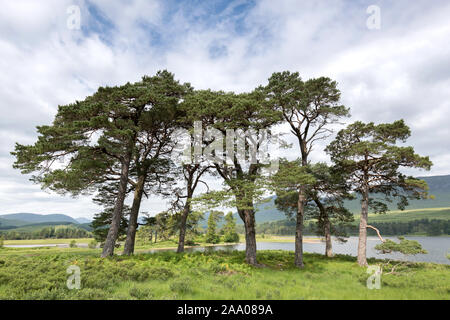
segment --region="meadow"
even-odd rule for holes
[[[293,266],[294,252],[278,251],[258,251],[259,268],[244,263],[245,252],[230,251],[193,252],[180,254],[172,252],[142,253],[131,256],[115,256],[105,259],[99,258],[100,249],[45,247],[47,248],[0,248],[0,299],[181,299],[248,299],[252,300],[267,299],[439,299],[449,300],[450,296],[450,266],[427,263],[415,263],[397,275],[385,274],[381,275],[381,289],[368,289],[366,283],[368,276],[367,269],[358,266],[354,257],[340,255],[330,259],[318,254],[305,254],[305,267],[302,271]],[[69,290],[66,284],[68,277],[66,270],[71,264],[80,267],[81,288]],[[369,265],[381,263],[381,260],[369,259]]]

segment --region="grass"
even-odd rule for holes
[[[71,241],[75,240],[76,243],[88,243],[94,239],[92,238],[80,238],[76,239],[47,239],[25,240],[4,240],[4,245],[23,245],[42,244],[70,244]]]
[[[401,210],[390,211],[385,214],[369,214],[369,222],[405,222],[417,220],[426,219],[433,220],[431,219],[444,220],[450,220],[450,207],[446,207],[444,208],[413,209],[401,211]],[[355,221],[359,223],[360,215],[355,215]]]
[[[296,269],[293,264],[294,257],[292,252],[280,251],[258,251],[258,261],[266,266],[261,268],[252,267],[244,263],[245,253],[236,251],[197,252],[180,254],[172,252],[159,252],[151,254],[137,254],[133,256],[116,256],[106,259],[99,258],[100,249],[64,248],[55,248],[8,248],[0,249],[0,299],[227,299],[370,299],[450,299],[450,266],[427,263],[415,264],[401,275],[381,275],[381,290],[369,290],[366,286],[367,277],[366,268],[358,267],[354,257],[340,256],[330,259],[318,254],[305,254],[305,268],[301,270]],[[69,290],[66,285],[68,275],[65,270],[71,265],[79,266],[81,273],[81,290]],[[369,264],[377,264],[379,260],[369,259]]]

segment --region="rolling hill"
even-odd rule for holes
[[[430,189],[429,193],[434,196],[434,199],[420,200],[411,200],[409,205],[404,212],[398,210],[395,203],[389,205],[390,212],[385,215],[375,215],[381,220],[389,220],[387,217],[392,215],[397,221],[414,218],[415,219],[427,218],[434,219],[443,219],[450,220],[450,175],[422,177],[420,177],[428,183]],[[286,220],[285,214],[276,209],[274,202],[275,196],[268,198],[266,202],[257,205],[256,222],[261,223],[273,221]],[[351,201],[346,201],[345,206],[356,215],[358,215],[361,207],[359,198]],[[244,224],[236,212],[234,215],[238,224]],[[444,209],[442,210],[425,210],[427,209]]]
[[[48,222],[68,222],[78,224],[78,221],[71,217],[67,215],[61,214],[46,214],[48,215],[29,213],[16,213],[10,214],[0,215],[0,219],[5,220],[14,221],[18,221],[22,223],[22,225],[26,224],[30,224]]]

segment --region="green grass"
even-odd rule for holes
[[[415,264],[401,275],[382,275],[381,290],[369,290],[366,286],[368,275],[365,268],[358,267],[354,258],[349,256],[340,256],[330,259],[318,254],[305,254],[305,269],[301,270],[296,269],[293,264],[294,256],[292,252],[280,251],[258,251],[258,259],[265,267],[252,267],[244,263],[245,253],[236,251],[220,251],[177,254],[173,252],[160,252],[152,254],[139,254],[132,256],[116,256],[106,259],[99,258],[100,249],[62,248],[51,248],[17,249],[5,248],[0,250],[0,299],[228,299],[420,299],[450,299],[450,266],[426,263]],[[81,290],[69,290],[66,286],[67,276],[66,269],[71,265],[78,265],[81,271]],[[378,264],[379,260],[369,259],[369,264]]]
[[[417,220],[426,219],[433,220],[431,219],[444,220],[450,220],[450,207],[446,207],[444,208],[415,209],[400,211],[401,210],[390,211],[385,214],[369,214],[369,222],[405,222]],[[359,223],[359,215],[355,215],[355,221]]]
[[[77,239],[46,239],[24,240],[4,240],[4,245],[22,245],[41,244],[69,244],[73,240],[77,243],[88,243],[94,239],[92,238],[78,238]]]

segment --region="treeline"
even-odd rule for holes
[[[412,132],[403,120],[379,124],[357,121],[340,130],[325,150],[331,164],[310,161],[311,152],[316,152],[316,143],[330,137],[332,129],[350,115],[349,108],[341,104],[341,94],[336,82],[326,76],[305,80],[295,71],[274,72],[266,83],[246,92],[238,93],[207,89],[195,90],[190,83],[181,83],[166,69],[153,76],[144,76],[140,81],[112,87],[102,87],[83,100],[60,106],[53,122],[49,125],[37,126],[38,138],[33,145],[16,144],[12,153],[16,159],[13,166],[25,174],[32,174],[32,181],[61,194],[96,194],[94,201],[103,207],[103,211],[95,216],[93,225],[103,242],[102,257],[113,256],[117,240],[125,239],[123,254],[133,254],[142,201],[150,195],[165,197],[170,204],[159,221],[162,234],[175,226],[178,239],[178,252],[182,252],[189,235],[190,218],[196,211],[209,212],[224,207],[235,208],[245,227],[245,258],[247,263],[258,266],[255,223],[256,204],[271,193],[277,196],[276,206],[296,221],[295,265],[302,269],[304,221],[314,219],[316,232],[326,238],[326,255],[332,257],[331,234],[342,236],[341,226],[351,223],[354,217],[343,205],[355,193],[361,197],[361,224],[357,263],[367,266],[366,255],[367,228],[375,228],[368,223],[369,207],[376,212],[386,212],[388,202],[395,199],[400,210],[406,207],[409,199],[428,198],[426,182],[401,174],[402,168],[431,169],[430,158],[417,155],[412,147],[403,145]],[[297,159],[293,161],[277,157],[274,149],[288,145],[274,130],[284,124],[298,143]],[[209,190],[205,176],[220,179],[222,190]],[[374,194],[383,196],[382,200],[375,199]],[[217,240],[211,233],[210,240]]]
[[[190,215],[187,224],[185,241],[184,245],[195,245],[197,240],[208,243],[215,244],[220,242],[231,243],[239,242],[239,234],[237,233],[236,222],[231,212],[225,215],[219,211],[214,211],[209,214],[207,228],[204,229],[199,226],[199,222],[204,216],[200,213],[194,213]],[[179,230],[180,215],[169,215],[161,213],[153,217],[148,217],[145,225],[138,229],[136,237],[136,242],[140,245],[155,243],[159,240],[164,241],[175,238],[178,234]],[[222,228],[217,226],[224,220]]]
[[[380,231],[384,235],[390,236],[409,235],[417,234],[431,236],[450,235],[450,220],[428,219],[422,219],[404,222],[375,222],[371,224]],[[296,226],[295,221],[286,219],[278,221],[266,222],[257,225],[256,229],[258,234],[287,235],[295,235]],[[358,225],[349,225],[344,227],[342,231],[350,235],[357,235],[359,231]],[[304,229],[304,233],[310,235],[317,234],[313,224],[305,223]],[[368,230],[368,235],[375,236],[378,234],[373,230]],[[239,226],[238,231],[243,233],[243,226]]]
[[[85,229],[67,226],[49,226],[38,230],[32,231],[0,231],[0,235],[6,240],[20,240],[43,239],[59,239],[82,238],[88,238],[92,237],[92,233],[86,230]]]

